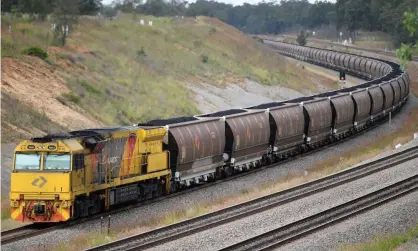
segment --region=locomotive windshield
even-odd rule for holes
[[[55,154],[45,153],[44,158],[44,170],[69,170],[71,162],[70,161],[70,154]]]
[[[41,158],[41,154],[39,153],[16,153],[15,164],[15,169],[18,170],[39,170],[40,168]]]
[[[28,153],[18,152],[15,155],[15,163],[14,170],[41,170],[41,168],[46,171],[49,170],[71,170],[71,155],[67,153],[52,153],[32,152]]]

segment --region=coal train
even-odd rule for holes
[[[59,222],[95,214],[109,210],[118,204],[150,199],[198,184],[224,178],[239,172],[276,162],[347,137],[385,120],[388,116],[393,115],[407,102],[409,91],[409,76],[397,63],[356,55],[277,42],[264,41],[284,55],[371,80],[357,86],[289,100],[262,104],[240,109],[234,109],[207,114],[163,120],[154,120],[138,125],[79,130],[61,134],[54,134],[23,141],[16,147],[13,162],[10,197],[12,219],[24,222]]]

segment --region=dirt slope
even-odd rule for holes
[[[122,14],[115,20],[91,19],[81,19],[77,25],[72,27],[65,46],[57,46],[51,31],[51,23],[47,21],[28,22],[18,18],[2,17],[2,104],[3,142],[9,142],[54,131],[70,130],[108,125],[124,125],[147,121],[151,119],[190,115],[296,97],[337,87],[333,80],[303,69],[298,62],[288,61],[266,46],[236,29],[215,19],[206,17],[188,18],[159,18],[148,16],[133,16]],[[48,53],[48,59],[43,59],[22,55],[23,50],[35,46],[40,47]],[[154,22],[152,26],[139,24],[141,19]],[[12,26],[12,33],[8,34],[8,25]]]
[[[42,111],[50,120],[66,128],[72,130],[103,125],[104,124],[88,115],[88,114],[77,106],[69,107],[56,100],[63,94],[69,92],[64,80],[56,73],[55,69],[40,59],[35,57],[30,57],[32,64],[16,59],[5,58],[2,62],[2,91],[16,97],[21,102],[29,106],[38,111]]]

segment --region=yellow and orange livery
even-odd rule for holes
[[[11,217],[17,221],[26,222],[59,222],[90,215],[107,210],[114,205],[134,200],[147,199],[169,191],[171,173],[168,161],[168,152],[162,150],[162,141],[166,134],[166,129],[159,127],[150,128],[144,127],[115,127],[75,131],[67,134],[53,135],[23,141],[16,147],[13,162],[10,197],[11,203]]]

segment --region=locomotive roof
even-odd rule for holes
[[[81,137],[92,137],[98,140],[103,140],[106,134],[118,131],[127,130],[131,130],[136,129],[139,127],[131,126],[112,126],[114,127],[92,128],[86,129],[67,132],[62,132],[53,134],[49,134],[45,136],[41,137],[35,137],[31,139],[32,141],[37,142],[50,142],[56,140],[61,140],[74,138]]]

